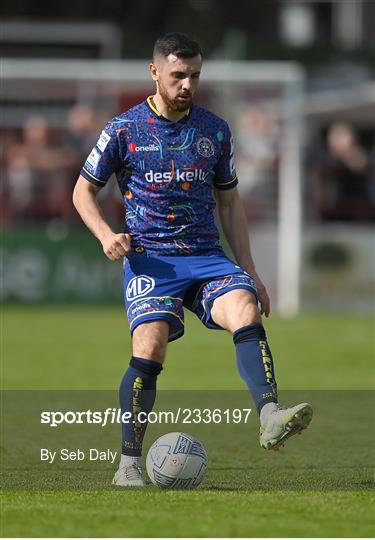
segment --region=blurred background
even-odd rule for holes
[[[71,202],[72,190],[81,167],[107,120],[141,101],[154,91],[147,68],[155,39],[167,31],[181,31],[193,35],[203,46],[205,61],[197,102],[228,119],[235,137],[237,169],[258,269],[269,289],[273,303],[282,315],[293,315],[303,310],[353,311],[370,312],[373,308],[375,177],[375,2],[362,0],[312,1],[188,0],[88,1],[39,3],[22,0],[3,0],[0,10],[2,31],[0,37],[3,53],[1,112],[1,158],[2,296],[5,301],[22,303],[77,302],[103,303],[122,302],[121,267],[106,260],[98,243],[83,226]],[[123,214],[121,198],[114,177],[100,196],[106,216],[118,232],[122,229]]]

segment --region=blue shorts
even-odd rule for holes
[[[211,319],[211,307],[213,300],[229,291],[236,289],[244,289],[250,291],[258,301],[255,282],[250,275],[223,254],[203,256],[183,256],[157,257],[147,254],[139,254],[133,253],[124,260],[124,291],[125,303],[131,334],[139,324],[154,320],[166,320],[170,326],[169,342],[182,336],[184,332],[184,306],[196,314],[206,327],[213,329],[223,329]]]

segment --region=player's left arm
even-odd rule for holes
[[[270,310],[270,300],[266,289],[262,281],[256,271],[255,264],[251,252],[247,222],[243,206],[237,188],[227,190],[215,189],[215,196],[217,201],[220,220],[226,238],[239,265],[253,277],[256,283],[261,307],[261,313],[268,317]]]

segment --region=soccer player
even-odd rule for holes
[[[84,165],[74,190],[73,201],[84,222],[101,243],[106,256],[112,261],[124,258],[124,288],[125,302],[132,338],[132,358],[120,386],[120,404],[123,412],[147,414],[152,409],[155,399],[157,378],[161,371],[168,343],[184,334],[184,306],[194,312],[207,328],[228,330],[233,336],[239,372],[248,387],[260,416],[260,443],[263,448],[277,450],[286,439],[306,428],[312,418],[312,407],[306,403],[285,409],[279,409],[273,361],[260,315],[269,316],[270,302],[266,289],[256,271],[249,244],[248,228],[237,188],[233,141],[228,125],[223,119],[193,103],[202,68],[202,53],[199,44],[184,34],[170,33],[156,40],[150,72],[156,86],[156,94],[108,122]],[[113,481],[117,486],[142,486],[142,443],[146,425],[136,421],[122,425],[122,459]],[[109,227],[95,198],[115,172],[125,205],[125,227],[123,233],[116,233]],[[226,257],[219,243],[219,234],[213,218],[217,203],[221,224],[234,255],[235,262]]]

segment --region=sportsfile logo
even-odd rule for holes
[[[159,151],[159,147],[156,144],[152,143],[146,146],[138,146],[134,143],[130,143],[128,146],[129,151],[132,152],[150,152]]]
[[[145,178],[147,182],[152,183],[167,183],[175,180],[178,182],[190,182],[199,181],[204,182],[208,176],[208,172],[205,172],[201,169],[175,169],[175,170],[164,172],[156,172],[153,170],[151,170],[145,174]]]

